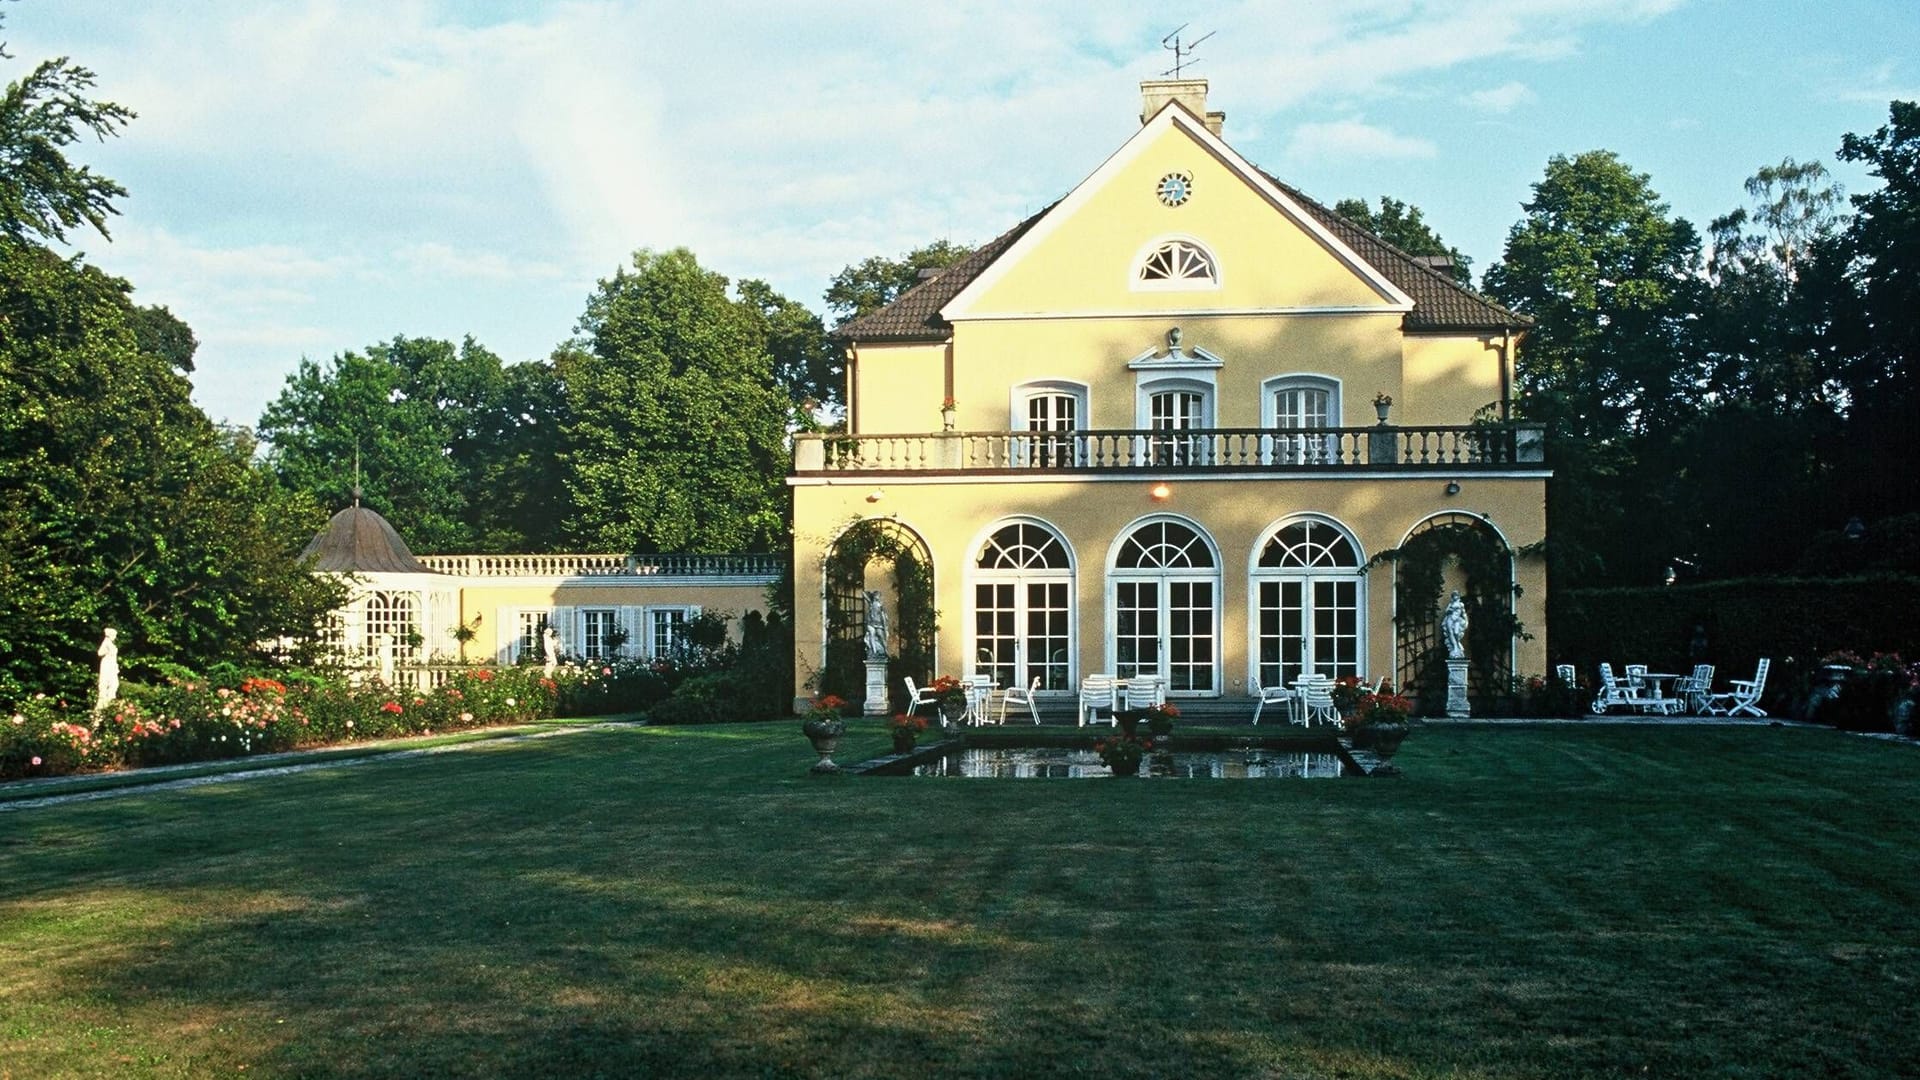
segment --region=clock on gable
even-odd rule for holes
[[[1185,203],[1191,196],[1193,180],[1191,173],[1181,172],[1172,172],[1162,177],[1156,187],[1156,196],[1166,206],[1177,207]]]

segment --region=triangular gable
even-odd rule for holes
[[[978,310],[979,303],[1022,259],[1042,245],[1061,224],[1069,220],[1162,135],[1175,127],[1189,137],[1262,199],[1323,248],[1379,298],[1378,312],[1407,312],[1415,306],[1412,298],[1261,172],[1205,127],[1205,123],[1176,101],[1166,105],[1091,174],[1038,219],[938,311],[941,318],[950,323],[971,318],[991,318],[1000,313]]]

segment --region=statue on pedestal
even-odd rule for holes
[[[550,678],[554,675],[558,662],[559,638],[556,630],[550,624],[544,627],[542,635],[542,646],[544,663],[543,668],[543,674]]]
[[[867,659],[884,659],[888,657],[889,629],[888,619],[880,592],[868,589],[865,593],[865,650]]]
[[[97,650],[99,664],[95,708],[95,712],[103,712],[117,697],[119,684],[117,630],[111,626],[103,630],[103,638]]]
[[[1462,659],[1466,656],[1465,645],[1468,624],[1468,618],[1464,603],[1458,591],[1454,591],[1442,617],[1440,628],[1448,659]]]

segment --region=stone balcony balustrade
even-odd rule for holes
[[[770,554],[707,555],[703,554],[628,555],[602,554],[536,554],[420,555],[419,561],[436,572],[467,577],[621,577],[756,578],[776,579],[784,572],[785,558]]]
[[[1540,471],[1546,470],[1544,429],[1534,425],[1502,423],[1413,427],[1179,429],[1171,430],[989,431],[851,435],[807,433],[795,436],[795,475],[805,477],[853,473],[1068,474],[1149,471],[1156,473],[1315,473],[1353,470]]]

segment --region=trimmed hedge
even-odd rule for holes
[[[1920,576],[1889,574],[1825,579],[1792,578],[1731,580],[1672,586],[1569,590],[1553,594],[1549,641],[1554,663],[1574,663],[1583,682],[1595,679],[1598,662],[1644,662],[1659,670],[1687,672],[1696,661],[1716,664],[1716,682],[1751,677],[1759,657],[1775,661],[1764,702],[1775,715],[1794,712],[1821,657],[1838,651],[1920,653]],[[1691,644],[1695,626],[1705,627],[1705,655],[1695,661]]]

